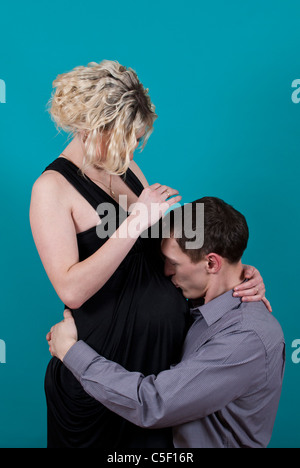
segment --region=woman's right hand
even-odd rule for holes
[[[178,195],[179,191],[167,186],[156,183],[145,188],[142,192],[136,203],[133,204],[130,208],[131,216],[134,221],[134,228],[142,232],[158,222],[164,215],[169,208],[180,201],[182,197]]]

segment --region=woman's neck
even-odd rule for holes
[[[66,158],[73,162],[76,166],[81,167],[83,163],[84,159],[84,146],[82,141],[79,135],[76,135],[66,148],[65,148],[61,154],[61,156]]]

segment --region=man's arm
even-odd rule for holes
[[[183,361],[171,369],[160,373],[158,376],[151,375],[146,377],[137,372],[129,372],[119,365],[100,356],[85,343],[81,341],[72,346],[63,359],[64,363],[79,381],[87,393],[103,404],[109,409],[135,424],[142,427],[150,428],[171,427],[201,418],[223,408],[229,403],[255,388],[259,387],[265,379],[265,370],[264,366],[265,352],[261,342],[254,333],[242,333],[224,336],[212,341],[204,346],[187,360]]]

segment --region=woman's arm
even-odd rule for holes
[[[262,300],[271,314],[272,312],[272,308],[270,302],[266,299],[265,294],[266,291],[262,276],[256,268],[248,265],[244,265],[244,278],[249,280],[241,284],[234,288],[234,295],[242,298],[242,301],[253,302]]]
[[[103,286],[116,270],[131,249],[142,232],[159,220],[150,216],[150,210],[144,210],[142,218],[139,212],[133,210],[129,217],[124,221],[112,237],[92,255],[83,261],[79,262],[79,258],[76,234],[70,202],[65,195],[64,185],[59,178],[50,173],[41,176],[33,186],[30,210],[30,221],[34,240],[39,254],[47,274],[60,299],[71,309],[78,308],[98,291]],[[178,191],[155,184],[143,191],[138,201],[148,208],[154,203],[159,203],[161,207],[161,215],[172,205],[182,198],[177,196],[167,201],[166,188],[170,195],[176,195]]]

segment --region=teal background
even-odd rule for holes
[[[299,283],[299,185],[300,105],[292,102],[292,81],[300,78],[300,2],[291,0],[215,1],[119,1],[50,1],[2,2],[0,16],[0,78],[6,82],[6,104],[0,104],[1,193],[1,293],[0,338],[6,342],[7,362],[0,365],[0,447],[46,447],[46,409],[43,386],[44,374],[49,358],[45,336],[50,327],[62,317],[62,306],[45,273],[32,240],[28,215],[32,184],[43,170],[66,146],[67,135],[58,134],[45,108],[52,90],[52,82],[58,74],[93,61],[116,60],[135,69],[144,85],[148,87],[159,117],[147,147],[136,159],[150,183],[159,182],[178,188],[185,202],[207,195],[217,196],[232,204],[246,216],[250,230],[250,243],[243,260],[259,269],[264,279],[273,310],[285,333],[287,348],[287,362],[283,392],[270,447],[300,447],[299,406],[300,366],[292,363],[292,340],[300,338],[298,297]]]

